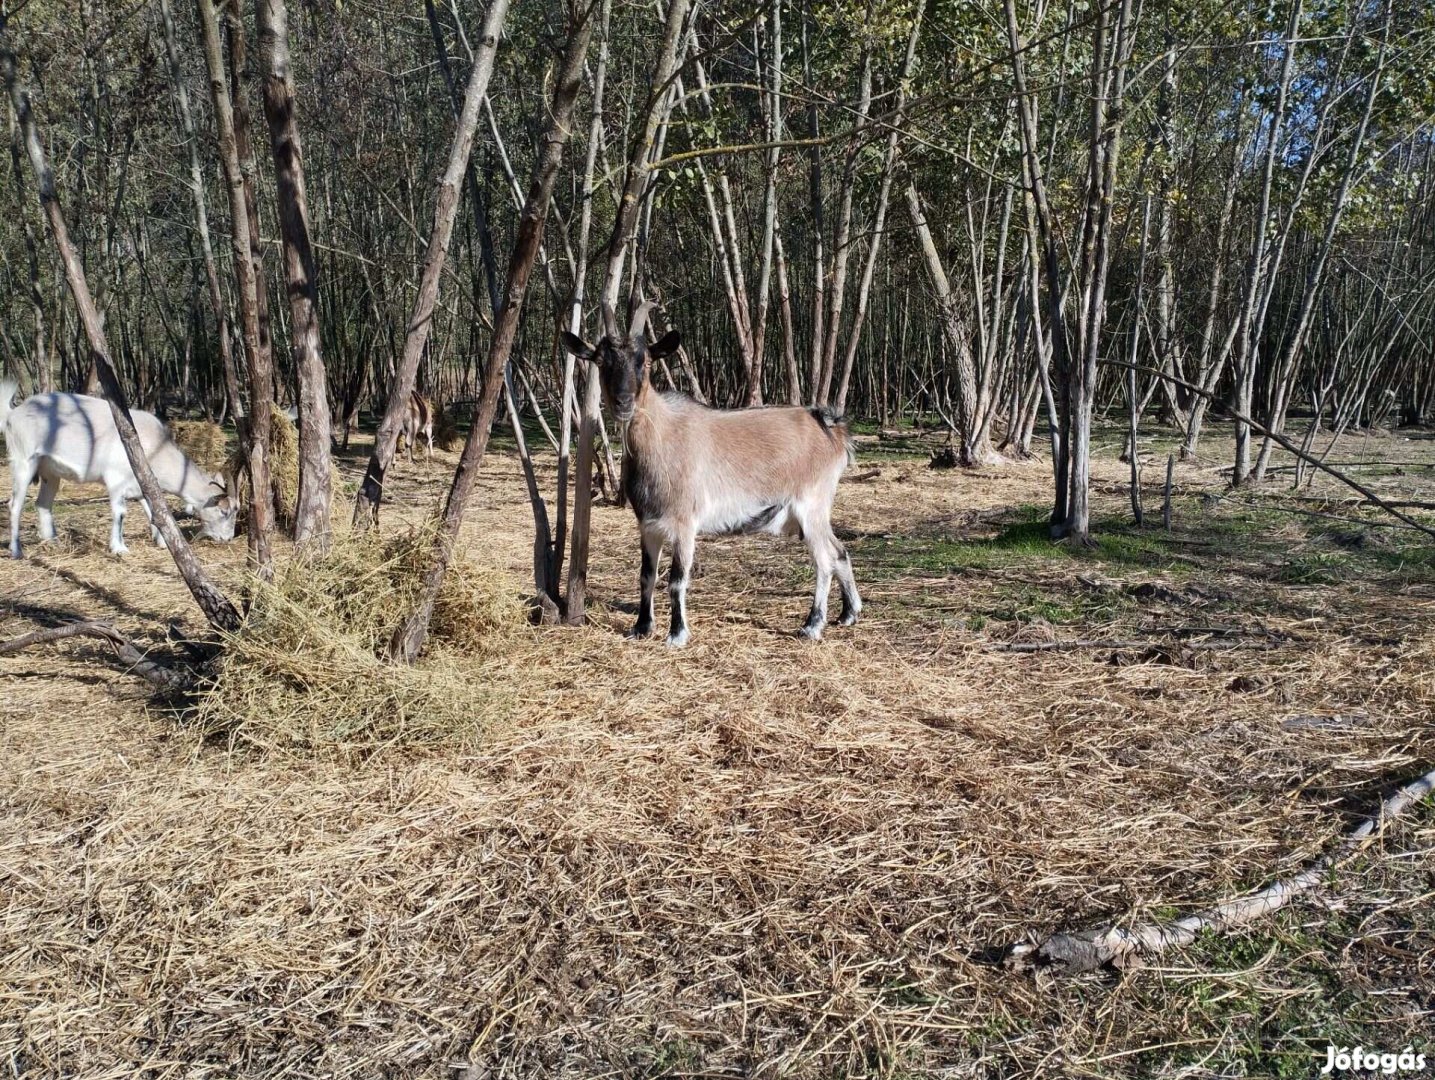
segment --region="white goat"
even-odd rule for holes
[[[117,555],[127,552],[122,530],[128,499],[141,499],[156,544],[164,544],[120,441],[108,403],[100,398],[62,393],[35,394],[12,408],[11,400],[18,386],[12,381],[0,382],[0,427],[7,444],[13,483],[10,511],[10,555],[18,559],[22,554],[19,536],[21,514],[28,487],[37,474],[41,480],[36,502],[41,540],[56,538],[52,507],[61,479],[86,483],[103,482],[107,487],[112,515],[110,550]],[[196,466],[175,443],[164,425],[151,413],[135,410],[131,413],[144,450],[162,490],[180,496],[188,512],[200,518],[201,534],[222,542],[234,538],[236,510],[221,481]]]
[[[658,393],[649,382],[649,361],[674,353],[681,341],[676,330],[649,346],[646,331],[649,303],[638,309],[627,337],[619,333],[613,312],[604,306],[605,337],[594,347],[565,332],[562,340],[567,351],[599,365],[604,396],[624,430],[623,487],[638,518],[642,549],[640,606],[633,637],[649,637],[653,628],[653,592],[663,543],[673,545],[669,582],[671,620],[667,644],[681,648],[688,639],[685,597],[697,535],[761,532],[798,536],[806,543],[816,570],[816,589],[802,635],[817,641],[826,623],[828,591],[835,571],[843,600],[840,624],[854,624],[862,608],[847,550],[831,531],[830,514],[838,482],[853,453],[846,426],[822,410],[782,407],[724,411],[708,408],[679,393]]]

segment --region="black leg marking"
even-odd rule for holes
[[[657,575],[656,554],[647,543],[642,543],[640,578],[640,598],[638,618],[631,635],[637,638],[646,638],[652,634],[654,619],[653,594]]]
[[[669,642],[686,640],[687,632],[685,617],[685,592],[687,584],[687,567],[682,563],[680,555],[675,551],[670,565],[669,590],[671,613]]]

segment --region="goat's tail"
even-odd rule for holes
[[[18,382],[13,379],[0,380],[0,437],[4,437],[5,429],[5,424],[12,409],[12,399],[18,391]]]
[[[810,413],[819,425],[834,441],[839,440],[845,452],[846,466],[855,465],[855,442],[844,416],[837,414],[827,407],[811,408]]]

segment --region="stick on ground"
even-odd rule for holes
[[[1040,965],[1060,966],[1072,973],[1094,970],[1106,965],[1122,968],[1137,960],[1191,943],[1202,930],[1222,930],[1240,926],[1279,910],[1297,896],[1318,886],[1328,871],[1355,855],[1369,840],[1382,834],[1387,825],[1435,790],[1435,769],[1407,784],[1383,802],[1377,811],[1349,833],[1333,853],[1318,859],[1303,870],[1250,895],[1224,901],[1209,909],[1174,921],[1139,924],[1129,929],[1112,926],[1071,933],[1058,933],[1037,944],[1021,943],[1012,947],[1005,963],[1019,969]]]

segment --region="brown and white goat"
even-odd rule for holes
[[[823,411],[788,406],[724,411],[708,408],[679,393],[658,393],[649,382],[649,362],[675,352],[681,340],[675,330],[650,345],[647,336],[648,303],[637,311],[627,336],[619,332],[613,311],[604,306],[605,335],[595,347],[565,331],[563,346],[575,356],[598,364],[605,400],[624,430],[623,488],[638,518],[642,551],[639,612],[632,636],[649,637],[654,625],[653,593],[662,545],[672,545],[669,585],[671,619],[668,645],[680,647],[687,643],[686,592],[697,536],[761,532],[799,536],[806,544],[816,570],[816,589],[802,635],[819,640],[826,622],[828,592],[835,572],[843,601],[840,624],[854,624],[862,608],[848,552],[832,531],[830,513],[839,479],[851,459],[851,442],[845,425]]]
[[[400,435],[406,440],[408,461],[412,462],[414,445],[421,434],[426,440],[427,461],[431,462],[433,450],[433,433],[434,411],[433,403],[416,390],[411,392]]]

